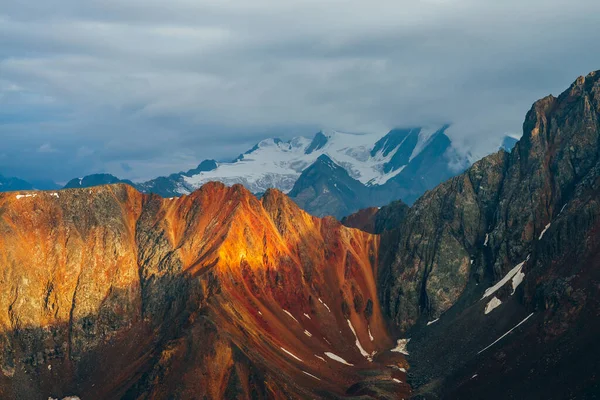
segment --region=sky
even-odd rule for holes
[[[520,135],[523,118],[535,100],[549,94],[558,95],[579,76],[600,68],[600,53],[598,49],[600,2],[596,0],[368,0],[169,0],[0,0],[0,174],[31,179],[48,178],[60,182],[95,172],[109,172],[123,178],[142,180],[195,167],[202,159],[230,160],[265,137],[311,136],[321,128],[353,132],[384,132],[394,127],[452,125],[448,132],[456,145],[479,156],[496,149],[504,134]]]

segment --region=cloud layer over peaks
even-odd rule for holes
[[[448,132],[457,142],[479,155],[496,148],[505,133],[519,134],[524,116],[533,101],[550,93],[557,94],[578,76],[600,67],[600,53],[596,51],[599,28],[600,3],[594,0],[507,0],[423,0],[419,1],[307,0],[274,1],[133,0],[3,0],[0,15],[0,174],[64,181],[76,175],[103,171],[138,180],[189,168],[205,158],[231,158],[266,136],[312,135],[320,127],[351,131],[383,131],[396,126],[453,124]]]

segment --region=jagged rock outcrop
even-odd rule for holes
[[[168,399],[225,398],[340,398],[355,395],[395,398],[398,393],[409,394],[401,367],[407,367],[401,354],[386,351],[394,346],[380,310],[375,283],[379,237],[343,226],[332,218],[320,219],[307,215],[282,193],[270,190],[259,200],[239,184],[230,188],[213,182],[190,195],[171,200],[142,194],[126,184],[50,192],[24,192],[0,194],[0,397],[5,399],[78,397],[85,399],[130,398]]]
[[[552,398],[585,398],[599,388],[592,377],[599,371],[594,364],[599,347],[591,344],[590,337],[600,332],[598,299],[599,287],[596,256],[599,250],[597,236],[600,218],[598,202],[600,115],[600,72],[580,78],[558,98],[549,96],[535,103],[525,118],[522,138],[510,154],[502,151],[476,163],[463,174],[451,179],[420,198],[393,231],[384,232],[382,237],[378,286],[384,312],[398,333],[407,333],[414,338],[409,349],[413,357],[413,384],[425,393],[434,393],[451,398],[509,398],[535,397]],[[581,353],[579,362],[587,371],[575,378],[570,373],[545,383],[545,375],[562,363],[573,361],[571,354],[587,347],[592,353]],[[521,320],[519,329],[525,332],[522,343],[506,340],[481,356],[477,352]],[[492,306],[484,291],[500,280]],[[444,353],[439,350],[450,337],[454,342]],[[583,323],[593,333],[575,334]],[[511,369],[520,373],[519,379],[509,379]]]

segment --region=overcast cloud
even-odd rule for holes
[[[525,113],[537,98],[564,90],[578,76],[599,68],[600,2],[596,0],[402,0],[380,1],[350,0],[213,0],[0,0],[0,173],[28,178],[51,178],[61,182],[78,175],[104,171],[132,179],[148,178],[192,167],[204,158],[231,159],[263,137],[311,135],[321,128],[356,132],[383,131],[396,126],[454,124],[448,134],[478,155],[494,149],[505,133],[519,134]]]

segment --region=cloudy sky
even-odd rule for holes
[[[523,117],[533,101],[549,93],[559,94],[578,76],[600,68],[600,54],[598,50],[600,2],[596,0],[285,0],[0,0],[0,174],[62,181],[93,172],[109,172],[132,179],[144,179],[193,167],[203,158],[231,159],[263,137],[312,135],[320,128],[358,132],[383,131],[396,126],[453,124],[449,133],[458,144],[480,154],[495,148],[504,133],[520,134]]]

